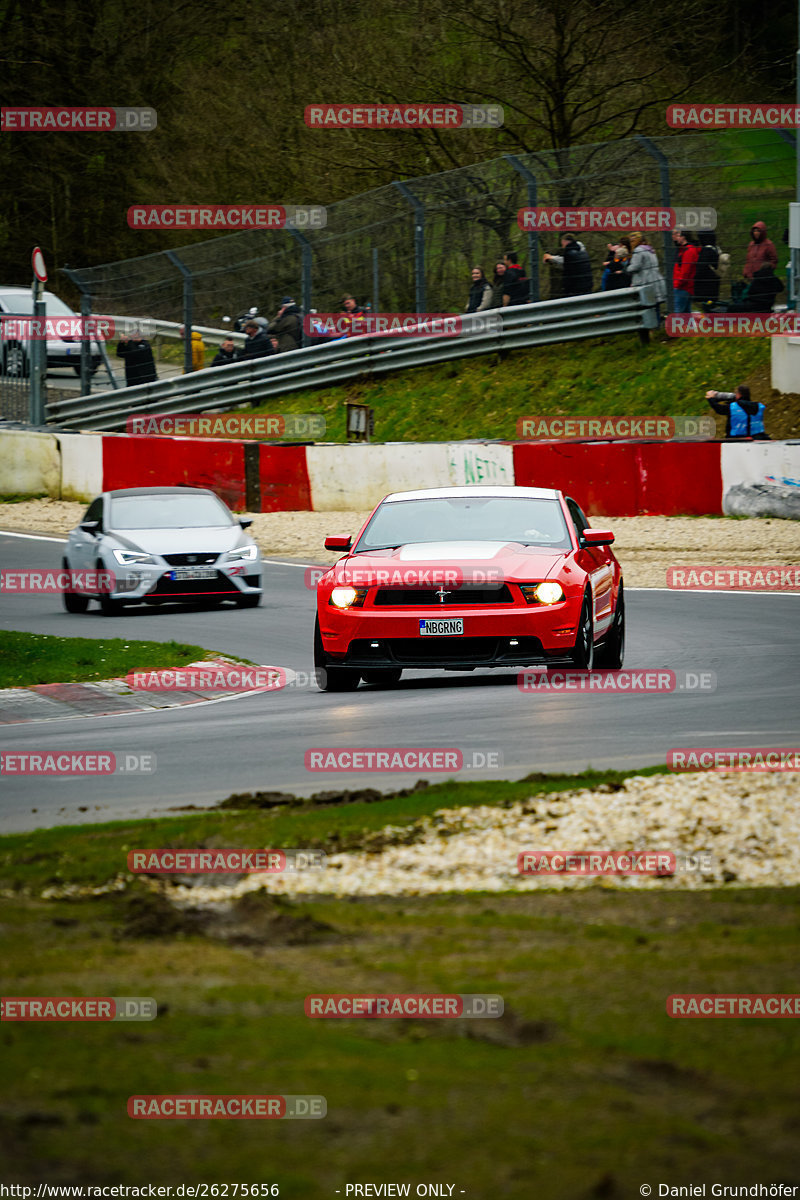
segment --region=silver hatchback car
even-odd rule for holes
[[[216,604],[232,599],[239,607],[256,607],[262,598],[262,563],[259,548],[245,529],[252,523],[250,519],[237,518],[211,490],[188,487],[152,487],[106,491],[91,502],[79,526],[70,532],[62,567],[78,573],[71,581],[76,590],[63,593],[65,610],[72,613],[85,613],[92,598],[98,601],[105,615],[116,615],[125,605],[197,602]]]

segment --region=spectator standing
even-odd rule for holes
[[[630,287],[630,278],[628,272],[628,265],[630,257],[630,244],[628,239],[622,239],[616,244],[608,244],[607,248],[608,252],[603,264],[603,278],[606,284],[601,290],[614,290]],[[628,240],[628,245],[624,244]]]
[[[247,336],[247,340],[238,355],[238,360],[249,360],[268,356],[274,353],[269,337],[263,327],[257,323],[258,319],[253,318],[246,321],[244,330]]]
[[[275,318],[269,325],[267,329],[268,334],[278,338],[278,353],[287,352],[299,349],[302,344],[302,320],[299,309],[292,297],[284,296],[281,301],[281,306]]]
[[[116,355],[124,359],[126,386],[132,386],[157,381],[157,373],[150,343],[136,330],[130,337],[126,334],[121,336],[117,346]]]
[[[468,313],[476,313],[488,309],[492,306],[493,286],[486,278],[482,267],[474,267],[471,272],[471,285],[469,293],[468,304],[465,310]]]
[[[492,283],[493,291],[491,305],[492,309],[500,308],[508,305],[510,298],[508,290],[509,282],[507,275],[507,268],[505,263],[501,261],[496,264],[494,276]]]
[[[762,221],[756,221],[751,228],[751,240],[747,250],[743,273],[746,280],[751,281],[756,272],[767,264],[774,270],[777,266],[778,260],[775,246],[767,236],[766,224]]]
[[[192,328],[191,337],[191,345],[192,371],[202,370],[205,364],[205,345],[202,340],[202,336],[198,330]],[[185,338],[185,327],[181,326],[179,330],[179,335],[182,340]]]
[[[509,251],[505,253],[503,260],[506,268],[507,293],[509,297],[508,304],[513,306],[529,303],[529,280],[519,262],[517,252]]]
[[[233,338],[229,336],[224,338],[217,353],[211,363],[211,368],[232,364],[236,359],[235,346]]]
[[[719,298],[721,275],[719,268],[720,253],[716,243],[716,235],[714,231],[700,231],[697,236],[700,248],[696,266],[694,286],[694,301],[709,306],[718,302]]]
[[[558,255],[544,254],[543,260],[562,267],[563,277],[563,293],[565,297],[591,293],[593,286],[591,263],[588,253],[583,243],[576,239],[573,234],[562,234],[560,240],[562,254]]]
[[[676,249],[676,258],[673,270],[673,292],[675,313],[687,313],[691,312],[697,262],[699,255],[699,248],[683,230],[675,229],[672,236]]]
[[[726,416],[726,425],[725,438],[753,438],[759,440],[769,440],[764,427],[765,405],[751,400],[749,386],[739,384],[734,393],[707,391],[706,398],[713,410],[718,413]]]
[[[354,319],[361,318],[365,315],[364,308],[358,304],[354,296],[347,293],[342,300],[342,313],[347,317]],[[348,330],[343,336],[350,336],[350,322],[347,322]]]
[[[639,331],[639,337],[644,345],[650,341],[650,330],[658,328],[660,320],[660,305],[666,301],[666,283],[660,271],[656,253],[652,246],[645,241],[642,233],[634,232],[630,237],[631,255],[627,267],[631,287],[650,285],[654,288],[655,301],[645,308],[643,315],[643,326]]]

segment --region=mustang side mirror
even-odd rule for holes
[[[338,550],[346,551],[350,549],[352,545],[352,536],[329,536],[325,538],[324,545],[325,549],[333,551]]]
[[[598,546],[609,545],[613,543],[615,539],[612,531],[605,529],[586,528],[583,532],[582,539],[585,546]]]
[[[239,518],[238,521],[239,524],[242,529],[246,529],[253,524],[253,519],[249,518]]]
[[[80,528],[85,532],[95,535],[99,530],[100,526],[100,522],[95,520],[96,521],[84,521],[80,523]]]

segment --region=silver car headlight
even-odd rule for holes
[[[114,549],[112,552],[115,559],[120,565],[127,566],[136,564],[149,565],[157,565],[158,561],[155,557],[144,552],[137,552],[118,549]]]
[[[258,554],[258,549],[256,545],[249,545],[229,551],[226,555],[226,560],[230,562],[243,561],[252,561],[256,559]]]

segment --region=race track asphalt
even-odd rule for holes
[[[682,593],[653,590],[627,591],[628,642],[625,666],[631,669],[670,668],[685,682],[685,673],[715,673],[716,690],[650,695],[520,692],[515,670],[464,673],[408,672],[391,691],[362,685],[355,694],[321,694],[311,680],[314,595],[304,584],[304,563],[267,561],[264,605],[253,610],[132,609],[116,619],[103,618],[94,605],[86,615],[66,615],[57,596],[0,594],[0,628],[69,636],[185,641],[298,673],[296,687],[180,708],[110,717],[80,717],[0,726],[0,751],[94,751],[155,756],[156,771],[97,777],[29,777],[0,774],[0,832],[163,814],[184,805],[212,806],[235,791],[280,790],[302,795],[335,788],[374,787],[387,791],[413,784],[417,778],[442,779],[454,772],[309,772],[303,759],[308,748],[441,747],[494,755],[495,767],[460,770],[459,778],[518,779],[533,771],[577,771],[588,767],[630,769],[664,762],[671,747],[787,747],[797,745],[800,680],[796,665],[800,641],[800,596],[785,594]],[[0,566],[5,569],[59,567],[61,541],[0,534]]]

